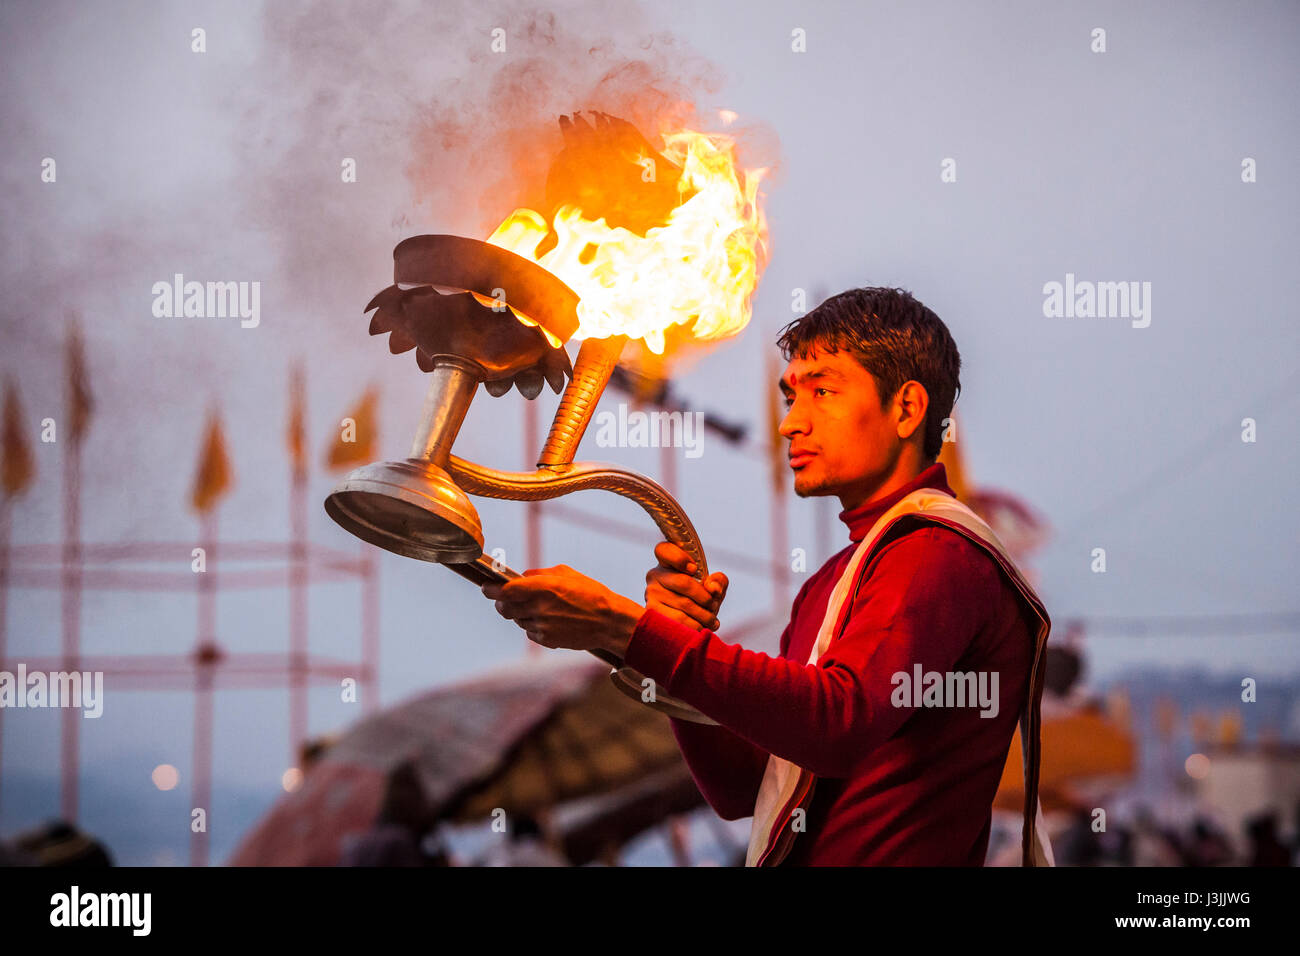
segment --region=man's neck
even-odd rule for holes
[[[838,496],[844,511],[851,511],[869,503],[886,497],[915,480],[923,471],[932,466],[935,462],[922,462],[917,455],[900,455],[894,470],[885,480],[870,488],[858,488]]]

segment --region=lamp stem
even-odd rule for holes
[[[574,364],[572,376],[558,407],[545,445],[538,461],[538,468],[568,465],[572,463],[581,440],[628,339],[627,335],[617,335],[604,338],[590,338],[583,341]]]
[[[451,450],[482,375],[477,365],[454,356],[444,355],[437,357],[425,399],[420,423],[408,457],[425,459],[441,468],[446,468]]]

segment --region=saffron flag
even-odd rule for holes
[[[1229,709],[1220,712],[1216,732],[1218,745],[1225,748],[1234,748],[1240,743],[1242,734],[1242,715],[1237,711]]]
[[[90,416],[93,409],[93,398],[88,387],[88,378],[84,357],[84,348],[79,326],[74,320],[70,325],[67,350],[69,432],[73,441],[79,443],[87,430]]]
[[[210,417],[191,496],[192,506],[201,513],[205,513],[215,506],[232,484],[232,475],[218,413],[214,412]]]
[[[368,463],[372,460],[377,432],[376,418],[377,392],[372,386],[366,391],[348,416],[341,420],[338,435],[332,444],[326,460],[327,468],[343,468]]]
[[[297,476],[303,475],[307,472],[305,427],[305,388],[303,371],[301,363],[297,363],[292,370],[290,380],[290,410],[286,436],[293,472]]]
[[[23,415],[16,386],[10,379],[6,384],[3,414],[3,434],[0,440],[0,453],[3,459],[0,468],[0,483],[7,497],[14,497],[26,489],[34,477],[34,461],[23,427]]]

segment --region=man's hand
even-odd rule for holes
[[[610,651],[621,659],[625,657],[628,644],[644,609],[633,601],[614,592],[602,584],[565,565],[550,568],[526,570],[521,577],[499,584],[486,584],[481,588],[483,595],[496,601],[496,609],[502,616],[514,621],[525,630],[529,639],[546,647],[585,650],[599,649]]]
[[[696,567],[689,554],[676,544],[667,541],[659,543],[654,550],[658,565],[646,574],[645,603],[647,607],[696,629],[705,628],[716,632],[720,626],[716,614],[725,597],[729,582],[725,574],[713,572],[702,583],[693,577]]]

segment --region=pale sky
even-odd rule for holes
[[[219,509],[222,535],[263,541],[287,535],[286,374],[292,359],[306,358],[313,462],[367,382],[381,386],[382,457],[405,457],[426,381],[413,362],[367,336],[363,305],[391,280],[391,246],[418,232],[472,233],[486,153],[431,155],[418,130],[436,113],[480,122],[491,85],[517,70],[541,117],[584,106],[547,65],[548,50],[656,53],[715,80],[696,102],[766,128],[780,159],[765,192],[772,251],[746,331],[673,382],[694,407],[763,429],[767,358],[797,289],[828,295],[856,285],[904,286],[944,318],[963,354],[961,420],[974,481],[1022,496],[1057,532],[1034,563],[1052,618],[1294,612],[1300,519],[1282,504],[1299,459],[1288,427],[1297,410],[1299,190],[1289,165],[1300,149],[1292,92],[1300,86],[1300,10],[1292,3],[1087,3],[574,3],[555,6],[554,45],[513,31],[506,62],[487,59],[493,26],[518,24],[523,4],[350,4],[298,19],[295,4],[9,4],[2,8],[4,311],[0,368],[19,385],[42,482],[14,506],[14,545],[59,542],[61,447],[36,442],[40,418],[62,415],[60,351],[67,309],[83,315],[96,408],[85,450],[84,534],[87,541],[175,540],[186,556],[198,526],[185,506],[207,407],[220,400],[237,484]],[[518,658],[526,641],[467,583],[441,568],[383,556],[382,698],[385,704]],[[707,437],[702,456],[677,460],[678,496],[708,546],[770,555],[766,464]],[[189,768],[190,695],[111,692],[102,717],[81,733],[85,769],[143,782],[158,762]],[[1137,665],[1194,666],[1266,680],[1300,671],[1295,633],[1088,637],[1092,677],[1110,679]],[[87,653],[180,653],[193,646],[195,607],[190,595],[86,593],[82,644]],[[217,785],[269,793],[286,764],[284,693],[229,691],[217,699]],[[178,273],[200,280],[261,281],[261,321],[154,318],[151,286]],[[544,564],[568,563],[639,599],[651,550],[547,521]],[[1044,284],[1075,281],[1150,283],[1150,319],[1045,317]],[[504,468],[524,468],[519,393],[496,399],[479,392],[456,452]],[[286,595],[271,591],[222,597],[219,639],[232,652],[285,648]],[[10,658],[54,654],[61,639],[58,592],[12,588],[7,601]],[[312,593],[313,651],[337,658],[357,655],[358,589],[334,584]],[[59,744],[55,713],[4,720],[4,772],[48,776]],[[523,505],[481,502],[487,540],[522,570]],[[773,604],[768,582],[714,561],[734,582],[720,618],[734,623]],[[311,478],[311,537],[322,544],[356,547],[319,506],[337,478],[316,466]],[[344,727],[357,714],[329,687],[311,693],[311,733]],[[817,502],[790,501],[789,544],[817,551]],[[635,505],[589,494],[565,502],[654,530]],[[579,457],[609,459],[657,476],[657,451],[584,447]],[[4,806],[0,833],[37,821],[49,808]],[[358,183],[338,183],[342,156],[358,159]],[[1107,573],[1089,570],[1095,547],[1107,549]],[[44,158],[56,159],[57,182],[41,182]],[[191,51],[193,28],[206,30],[206,53]],[[546,390],[539,414],[549,421],[557,398]],[[1255,442],[1241,441],[1245,418],[1255,420]]]

